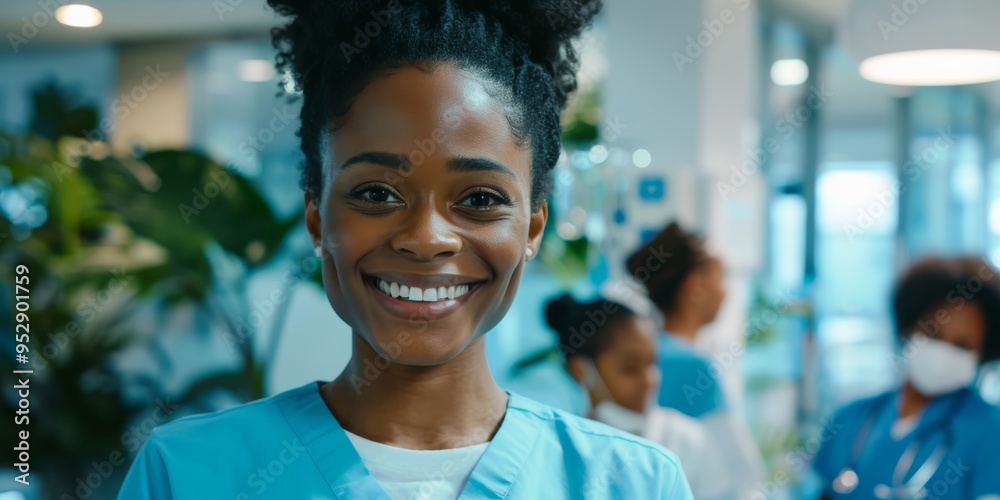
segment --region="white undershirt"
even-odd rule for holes
[[[920,414],[918,413],[904,418],[897,419],[893,424],[890,430],[891,436],[895,441],[899,441],[906,437],[914,430],[918,423]]]
[[[386,445],[366,439],[344,430],[367,468],[383,489],[394,500],[455,500],[463,489],[476,465],[486,450],[489,442],[466,447],[441,450],[413,450]]]

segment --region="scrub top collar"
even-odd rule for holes
[[[908,440],[926,433],[929,425],[936,429],[943,424],[947,426],[952,425],[951,415],[945,413],[960,412],[961,408],[955,408],[956,403],[964,407],[969,394],[973,389],[966,387],[935,398],[918,414],[916,423],[903,440]],[[899,417],[903,388],[883,394],[872,411],[878,411],[872,426],[885,436],[890,436],[892,426]],[[864,460],[864,456],[876,452],[867,446],[862,451],[858,461]]]
[[[327,407],[319,391],[322,381],[314,381],[294,390],[292,396],[279,401],[280,410],[337,498],[365,498],[390,500],[388,496],[368,470],[342,427]],[[538,436],[538,426],[532,425],[530,402],[508,392],[508,404],[503,421],[465,486],[460,497],[503,498],[514,483]]]
[[[659,336],[662,344],[666,344],[672,347],[683,348],[694,350],[695,348],[695,343],[687,338],[676,334],[668,330],[661,329],[661,333]]]
[[[959,408],[952,408],[953,404],[965,403],[959,400],[968,396],[970,392],[975,392],[971,387],[964,387],[939,396],[930,401],[917,415],[917,421],[914,429],[920,428],[930,423],[940,422],[945,418],[952,415],[943,415],[944,412],[953,411],[957,411]],[[889,422],[890,425],[899,418],[903,399],[903,389],[901,388],[887,395],[891,398],[891,410],[887,412],[891,418]]]

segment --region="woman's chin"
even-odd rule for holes
[[[468,339],[461,340],[453,338],[442,339],[428,330],[418,334],[412,333],[405,335],[394,335],[383,340],[376,337],[376,341],[380,347],[376,351],[381,359],[376,359],[384,370],[386,363],[411,366],[433,366],[443,364],[451,361],[463,353],[469,344]],[[442,331],[441,336],[445,336]]]

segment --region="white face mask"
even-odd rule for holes
[[[914,334],[911,338],[909,347],[912,351],[908,366],[908,377],[915,388],[923,395],[934,396],[945,394],[967,386],[974,380],[978,370],[978,356],[974,351],[963,349],[949,343],[930,338],[922,334]]]
[[[648,419],[648,413],[635,412],[616,403],[593,362],[589,359],[584,359],[584,372],[583,383],[587,389],[591,390],[598,394],[601,400],[591,412],[591,418],[621,430],[638,435],[645,433]]]
[[[610,401],[607,400],[600,403],[594,408],[592,416],[596,420],[629,433],[641,436],[646,432],[648,420],[648,414],[636,412]]]

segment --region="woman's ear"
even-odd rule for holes
[[[322,249],[322,221],[319,207],[319,203],[312,199],[312,198],[307,192],[304,196],[306,226],[315,247],[313,248]]]
[[[526,252],[526,256],[529,260],[538,254],[548,216],[547,202],[543,200],[538,209],[530,217],[528,239]]]

